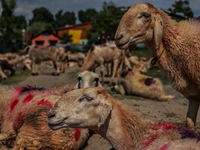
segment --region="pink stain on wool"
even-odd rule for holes
[[[37,105],[40,105],[51,108],[53,107],[53,105],[50,101],[43,99],[39,101],[38,100]]]
[[[168,148],[168,144],[163,145],[160,149],[161,150],[167,150]]]
[[[74,138],[76,143],[79,139],[80,137],[80,129],[76,128],[75,131]]]
[[[15,122],[14,122],[16,127],[19,128],[23,125],[24,121],[23,120],[23,116],[24,112],[20,112],[16,118],[15,117]]]
[[[24,99],[23,103],[25,104],[31,101],[34,97],[34,95],[32,94],[28,94],[30,95],[27,95]]]
[[[20,100],[16,99],[12,101],[10,105],[10,110],[9,108],[10,115],[11,117],[12,112],[13,114],[14,109],[18,103],[19,101]]]

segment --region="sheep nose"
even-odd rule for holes
[[[118,36],[117,34],[115,37],[115,42],[116,42],[123,38],[124,37],[121,33],[121,35]]]
[[[50,119],[55,117],[56,115],[57,114],[53,111],[50,111],[48,114],[48,118]]]

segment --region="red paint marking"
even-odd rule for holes
[[[163,145],[160,149],[161,150],[167,150],[168,148],[168,144]]]
[[[15,126],[19,129],[23,124],[24,122],[23,118],[24,112],[20,112],[16,118],[15,119],[15,123],[14,121]]]
[[[80,137],[80,129],[77,129],[76,127],[74,137],[76,143],[79,139]]]
[[[20,100],[16,99],[15,100],[11,102],[9,112],[10,110],[10,116],[14,110],[14,109],[18,103],[19,101]]]
[[[166,123],[158,122],[154,128],[155,129],[157,130],[160,129],[164,131],[172,129],[176,129],[181,128],[170,123]]]
[[[144,146],[147,147],[153,142],[154,142],[157,137],[157,135],[156,134],[152,134],[150,137],[150,139],[144,142],[143,143]]]
[[[23,103],[25,104],[29,102],[33,99],[34,95],[32,94],[28,94],[30,95],[27,95],[24,99]]]
[[[50,101],[43,99],[39,101],[38,100],[37,105],[42,105],[43,106],[52,108],[53,106],[53,105]]]

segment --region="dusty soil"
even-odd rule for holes
[[[103,87],[113,96],[129,107],[133,108],[136,111],[138,111],[142,113],[145,118],[154,120],[159,121],[169,122],[184,126],[185,119],[187,110],[188,104],[187,100],[179,93],[176,91],[169,85],[164,86],[166,94],[176,96],[173,100],[165,102],[161,102],[148,99],[146,99],[134,96],[122,96],[122,95],[111,92],[110,88],[107,84]],[[42,87],[47,88],[51,88],[49,87],[56,86],[71,83],[76,83],[77,74],[78,70],[77,68],[68,68],[65,73],[66,74],[62,74],[59,76],[52,76],[50,71],[49,73],[47,69],[43,71],[47,73],[44,73],[37,76],[31,76],[29,77],[25,80],[19,83],[13,85],[16,86],[22,86],[29,85]],[[104,139],[98,135],[94,134],[89,138],[88,142],[83,149],[84,150],[108,150],[112,149],[112,146]],[[200,117],[199,116],[196,122],[200,122]],[[110,78],[106,78],[107,82]],[[199,123],[198,124],[199,127]]]

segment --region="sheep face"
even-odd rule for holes
[[[105,90],[101,89],[103,88],[96,87],[90,88],[92,87],[88,88],[74,90],[65,94],[53,107],[50,111],[48,117],[48,123],[50,127],[54,130],[64,127],[81,128],[90,128],[92,129],[96,127],[100,127],[103,123],[104,124],[107,118],[111,111],[111,105],[103,101],[104,98],[103,98],[102,94],[98,94]]]
[[[102,86],[99,80],[99,76],[95,73],[89,71],[85,71],[81,73],[80,73],[78,77],[78,82],[75,87],[75,89],[85,88],[90,87],[102,87]]]
[[[162,21],[157,9],[152,5],[148,3],[140,3],[132,6],[124,15],[121,20],[115,35],[115,41],[117,46],[121,49],[131,49],[135,48],[136,44],[139,43],[144,43],[148,41],[152,41],[155,40],[154,42],[158,42],[155,44],[160,44],[160,41],[156,41],[160,40],[162,33],[158,33],[161,32]]]

